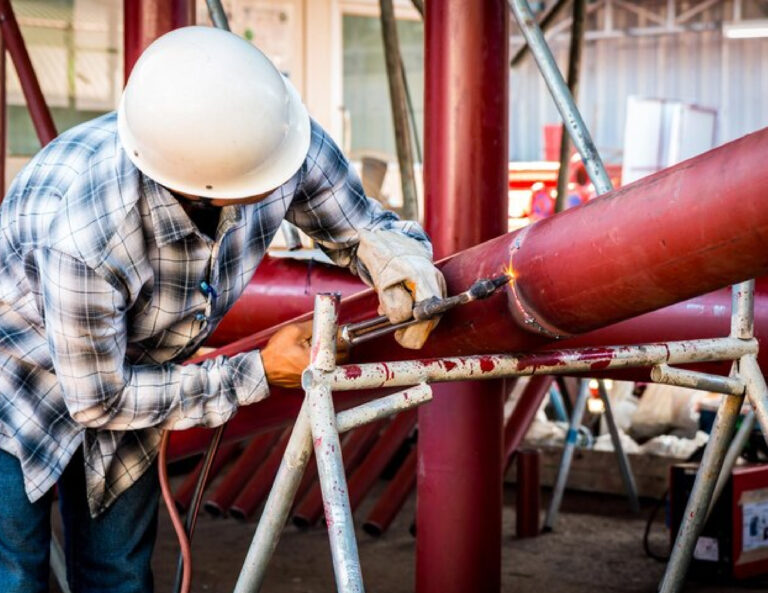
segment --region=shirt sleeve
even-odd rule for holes
[[[45,317],[45,329],[55,372],[70,414],[77,422],[88,427],[113,430],[135,430],[153,426],[171,429],[185,429],[195,426],[217,426],[228,420],[240,405],[250,404],[267,397],[269,393],[260,353],[254,351],[227,358],[222,356],[196,364],[131,365],[126,359],[128,307],[123,292],[81,261],[54,249],[42,249],[36,252]]]
[[[396,214],[386,210],[376,201],[366,196],[357,173],[331,138],[316,122],[312,121],[312,134],[309,152],[304,166],[306,170],[285,218],[297,226],[315,240],[318,245],[337,265],[348,267],[365,281],[371,283],[366,270],[357,259],[356,251],[359,240],[357,230],[385,230],[398,232],[421,242],[432,252],[431,244],[426,234],[417,222],[400,220]]]

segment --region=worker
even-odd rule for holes
[[[162,431],[222,425],[241,407],[267,398],[270,385],[297,387],[309,359],[310,327],[295,324],[278,331],[263,349],[181,366],[205,341],[247,285],[284,218],[304,230],[335,263],[349,268],[377,290],[381,311],[395,323],[409,318],[413,301],[444,295],[444,280],[431,261],[431,245],[418,223],[401,220],[364,195],[359,178],[328,134],[311,119],[296,90],[258,49],[234,34],[207,27],[183,27],[159,38],[139,57],[116,111],[72,128],[47,145],[16,176],[0,209],[0,588],[3,593],[47,591],[51,502],[56,485],[63,522],[69,586],[74,593],[152,591],[151,557],[156,527],[159,486],[153,466]],[[424,322],[399,332],[395,338],[405,347],[421,348],[435,322]]]

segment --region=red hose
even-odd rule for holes
[[[182,581],[180,593],[189,593],[191,582],[191,549],[189,537],[187,535],[184,524],[176,507],[166,471],[167,459],[167,448],[170,432],[166,430],[163,434],[159,448],[158,461],[158,471],[161,490],[163,499],[168,511],[175,532],[179,543],[183,560],[183,568]]]

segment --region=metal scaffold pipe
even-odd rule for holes
[[[527,0],[509,0],[509,5],[527,42],[529,48],[537,62],[554,101],[583,160],[586,169],[599,195],[605,193],[613,187],[600,156],[583,119],[575,104],[573,97],[558,67],[554,57],[546,42],[543,32],[536,22]]]

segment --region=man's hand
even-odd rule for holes
[[[308,321],[303,323],[291,324],[277,331],[270,339],[265,347],[261,350],[261,354],[267,380],[270,385],[292,388],[301,387],[301,374],[309,364],[312,332],[312,322]]]
[[[361,230],[357,255],[370,274],[379,297],[379,313],[386,315],[391,323],[399,323],[411,319],[413,303],[433,297],[443,298],[446,293],[445,281],[441,273],[432,262],[429,248],[416,240],[392,231],[369,231]],[[394,337],[402,347],[414,349],[421,348],[432,330],[438,324],[438,319],[431,319],[397,331]]]
[[[266,345],[261,351],[261,355],[268,383],[277,386],[291,388],[297,388],[301,386],[301,375],[310,362],[310,356],[312,332],[312,320],[300,323],[292,324],[278,330],[270,339]],[[348,353],[345,349],[346,343],[337,342],[337,362],[343,362],[348,358]]]

